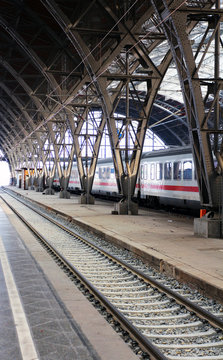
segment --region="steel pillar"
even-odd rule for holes
[[[205,57],[201,55],[201,59],[197,65],[196,59],[205,41],[209,40],[205,51],[207,52],[211,42],[215,37],[206,38],[202,37],[200,46],[197,47],[197,52],[192,51],[192,44],[188,35],[185,31],[189,20],[194,21],[195,18],[199,24],[199,15],[193,13],[193,7],[188,7],[179,0],[170,2],[162,0],[158,6],[156,2],[152,0],[154,8],[161,24],[160,26],[164,32],[168,40],[178,72],[184,97],[191,140],[199,187],[201,200],[201,204],[208,208],[218,209],[220,204],[221,178],[218,174],[215,167],[212,149],[218,147],[217,142],[220,136],[222,139],[222,131],[219,129],[218,120],[215,121],[215,125],[207,122],[214,103],[217,109],[219,105],[217,98],[220,88],[217,84],[219,79],[211,77],[207,79],[205,86],[209,88],[206,97],[203,97],[201,90],[204,81],[201,77],[199,70]],[[215,31],[212,27],[213,35],[217,36],[220,19],[216,11],[215,13],[206,11],[204,15],[201,8],[201,21],[207,21],[210,30],[214,20],[216,25]],[[214,85],[215,91],[215,97],[207,114],[207,101],[212,84]],[[218,73],[217,69],[219,62],[216,58],[214,66],[216,75]],[[215,57],[219,56],[216,51]],[[214,133],[214,142],[212,136]]]
[[[219,1],[207,2],[207,4],[200,4],[201,9],[188,6],[180,0],[170,1],[163,0],[158,3],[152,0],[152,3],[160,23],[160,27],[164,32],[169,42],[170,48],[177,68],[183,94],[184,98],[195,165],[201,200],[201,205],[217,212],[222,211],[223,204],[222,199],[223,145],[222,125],[220,119],[220,112],[219,93],[222,88],[222,79],[219,78],[220,62],[220,24],[223,19]],[[206,30],[200,38],[200,43],[194,44],[188,33],[185,30],[190,22],[193,24],[194,28],[201,23],[205,24]],[[202,65],[209,50],[214,43],[214,72],[204,78],[202,71]],[[195,226],[195,230],[203,227],[211,228],[212,219],[204,217],[204,219],[197,221]],[[220,232],[221,220],[213,222]],[[197,226],[198,221],[202,226]],[[216,218],[220,219],[219,213]]]
[[[35,188],[36,192],[43,192],[44,190],[44,177],[43,175],[39,175],[38,179],[37,180],[37,186]]]

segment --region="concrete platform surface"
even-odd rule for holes
[[[139,359],[127,345],[77,288],[42,247],[30,232],[10,209],[0,200],[0,360],[115,360],[119,359],[128,360],[134,360]]]
[[[215,238],[207,239],[195,236],[193,232],[193,219],[188,216],[172,214],[160,211],[144,210],[139,210],[139,216],[123,215],[110,215],[115,206],[111,203],[96,199],[95,205],[82,205],[78,204],[78,200],[79,196],[72,196],[71,199],[59,199],[59,194],[51,195],[44,195],[31,190],[27,191],[13,187],[8,187],[22,195],[72,217],[74,221],[118,244],[123,246],[141,256],[163,272],[165,272],[174,276],[181,281],[186,281],[206,294],[211,296],[223,303],[223,239],[219,239]]]

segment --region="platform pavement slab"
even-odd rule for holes
[[[57,193],[53,196],[11,187],[9,188],[24,196],[70,216],[78,223],[83,225],[88,229],[119,245],[131,250],[152,264],[155,268],[159,268],[163,272],[172,275],[181,281],[185,281],[206,294],[212,296],[223,303],[223,239],[212,238],[208,239],[202,238],[194,235],[193,230],[193,218],[188,216],[174,214],[161,211],[145,210],[139,209],[139,216],[123,215],[111,215],[114,204],[96,199],[95,205],[80,205],[78,202],[78,196],[72,196],[71,199],[60,199]]]

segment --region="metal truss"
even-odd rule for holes
[[[39,190],[44,190],[44,181],[51,191],[54,175],[58,173],[61,191],[60,196],[68,197],[67,188],[73,164],[76,160],[83,195],[81,201],[89,203],[94,202],[91,194],[101,141],[106,129],[109,136],[118,189],[122,196],[122,200],[117,209],[121,213],[137,213],[137,206],[133,203],[133,199],[146,132],[153,125],[150,120],[153,104],[166,73],[173,61],[177,69],[185,104],[187,122],[196,166],[202,204],[208,207],[218,208],[221,188],[221,175],[223,168],[222,120],[220,107],[222,87],[220,56],[222,49],[221,31],[222,13],[220,1],[203,0],[145,1],[147,0],[115,1],[99,0],[74,3],[71,9],[69,1],[40,0],[38,12],[18,0],[6,0],[1,7],[0,25],[3,31],[0,37],[0,65],[3,70],[0,85],[1,106],[0,117],[0,132],[1,146],[11,163],[12,173],[19,167],[26,166],[32,178],[34,170]],[[205,74],[205,67],[208,60],[210,49],[214,49],[214,69],[211,75]],[[167,121],[163,123],[179,142],[184,144],[183,135],[170,128]],[[175,115],[175,120],[185,124],[185,117]],[[196,29],[202,26],[202,35],[197,36]]]
[[[152,1],[155,10],[160,23],[160,26],[169,42],[170,47],[176,64],[184,98],[191,140],[196,167],[202,205],[214,208],[219,208],[221,201],[220,195],[221,187],[221,177],[219,177],[219,168],[222,173],[222,121],[220,121],[220,113],[219,94],[222,88],[222,83],[219,70],[220,48],[222,44],[220,37],[220,26],[222,17],[222,13],[220,9],[220,1],[209,1],[203,2],[199,1],[182,5],[182,1],[162,1],[162,7],[158,7],[155,1]],[[213,73],[204,77],[202,71],[202,67],[207,59],[208,52],[210,46],[214,46],[214,52]],[[189,32],[185,32],[185,28],[189,28],[188,23],[195,28],[203,23],[206,28],[203,34],[200,38],[193,41],[193,31]]]
[[[148,114],[151,110],[152,102],[150,98],[150,107],[146,101],[147,110],[145,107],[145,101],[140,101],[134,83],[136,81],[145,81],[150,92],[152,83],[148,76],[138,75],[133,74],[141,63],[147,67],[151,66],[155,75],[152,76],[160,80],[162,76],[159,71],[148,56],[146,50],[141,46],[137,45],[135,50],[134,43],[137,39],[133,31],[128,28],[120,23],[120,31],[124,34],[123,38],[112,52],[106,49],[101,55],[99,61],[91,52],[77,30],[78,26],[79,20],[74,25],[61,10],[53,0],[44,1],[44,5],[60,25],[79,54],[88,72],[91,81],[90,85],[85,84],[90,90],[94,87],[98,97],[99,101],[97,106],[102,108],[109,132],[118,187],[123,196],[124,204],[124,212],[136,212],[132,199],[134,192],[142,149],[148,121]],[[84,160],[80,155],[79,144],[75,141],[77,161],[82,187],[85,193],[89,194],[92,187],[95,168],[100,141],[100,130],[96,144],[93,148],[89,167],[88,172],[88,162],[86,162],[85,171],[84,175],[83,166]],[[120,119],[114,114],[119,103],[122,98],[126,98],[126,110],[125,119]],[[139,115],[136,120],[131,118],[129,112],[129,98],[138,103]],[[89,147],[89,135],[87,131],[83,137],[87,148]],[[141,26],[143,19],[140,19],[139,23],[133,25],[133,30],[135,30]],[[113,20],[117,18],[113,12],[109,8],[109,14]],[[75,129],[75,135],[82,137],[77,132],[84,128],[80,126]],[[105,122],[103,119],[99,127],[103,130]],[[112,68],[112,72],[108,70],[108,59]],[[114,82],[118,83],[118,86],[114,87]],[[155,86],[154,97],[157,90]],[[100,5],[105,5],[101,0]],[[138,59],[135,61],[135,53]],[[134,50],[130,52],[131,46]],[[88,128],[86,125],[86,132]]]

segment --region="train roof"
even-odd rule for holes
[[[159,157],[170,156],[178,155],[183,154],[190,154],[192,153],[192,149],[191,146],[181,146],[183,147],[178,147],[168,148],[159,150],[149,151],[151,152],[146,152],[142,154],[142,159],[149,158]],[[100,159],[98,160],[98,164],[104,164],[108,163],[113,162],[112,158],[108,158],[104,159]]]
[[[175,147],[158,150],[156,150],[148,152],[144,152],[142,155],[142,159],[148,158],[161,157],[178,155],[185,154],[192,154],[192,150],[191,146],[183,146],[181,147]],[[104,159],[100,159],[98,160],[98,164],[103,164],[112,163],[114,159],[110,158],[106,158]],[[67,161],[67,159],[60,158],[61,162],[65,161],[66,163]],[[76,159],[75,160],[74,158],[73,163],[76,163]],[[90,157],[89,160],[89,164],[91,160],[91,158]],[[123,158],[124,160],[124,156],[123,154]]]
[[[142,158],[146,158],[157,157],[171,156],[183,154],[192,154],[192,150],[191,146],[183,146],[181,147],[176,147],[164,149],[151,151],[150,152],[146,152],[142,154]]]

